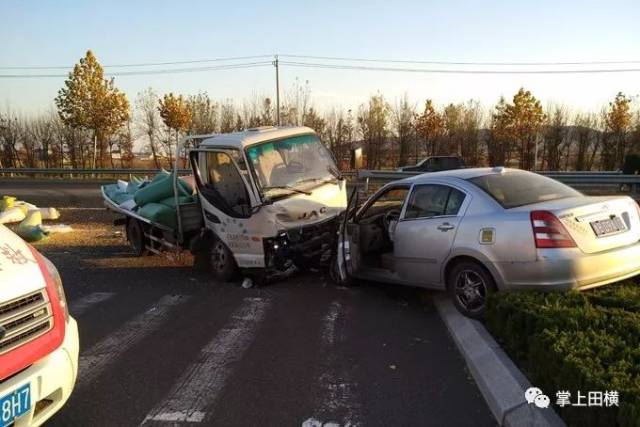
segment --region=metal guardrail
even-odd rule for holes
[[[572,171],[568,172],[550,171],[540,171],[539,174],[550,177],[577,189],[610,190],[620,191],[623,186],[629,186],[628,190],[636,193],[640,193],[640,175],[626,175],[618,171]],[[380,184],[421,174],[417,172],[390,171],[370,170],[359,170],[356,174],[356,180],[364,182],[365,187],[365,191],[367,191],[371,182],[375,182]]]
[[[78,176],[111,176],[134,175],[152,175],[160,172],[160,169],[118,169],[114,168],[108,169],[82,169],[60,168],[0,168],[0,176],[30,176],[41,175]],[[187,174],[191,173],[190,169],[180,169],[179,174]]]
[[[622,186],[629,186],[630,190],[636,193],[640,193],[640,175],[625,175],[618,171],[572,171],[568,172],[554,171],[540,171],[539,173],[579,189],[615,189],[619,191]],[[72,178],[76,176],[96,177],[103,176],[119,176],[152,175],[157,173],[161,170],[140,168],[132,169],[119,169],[113,168],[105,169],[37,168],[0,168],[0,176],[67,176]],[[364,182],[366,188],[370,187],[368,182],[373,181],[379,184],[401,179],[420,174],[420,172],[410,172],[375,170],[344,171],[343,175],[351,180]],[[180,174],[191,174],[191,169],[179,169]]]

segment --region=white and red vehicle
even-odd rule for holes
[[[0,427],[39,426],[59,410],[69,397],[74,386],[78,370],[79,339],[76,321],[69,314],[60,276],[56,268],[50,261],[4,226],[0,225]]]

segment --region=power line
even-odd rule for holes
[[[401,72],[420,73],[459,74],[552,74],[586,74],[619,73],[640,72],[640,68],[605,68],[571,69],[518,69],[514,70],[496,69],[472,69],[450,68],[416,68],[379,66],[355,64],[338,64],[322,62],[279,61],[279,64],[293,67],[306,68],[369,71]],[[169,68],[161,69],[107,72],[103,76],[111,77],[155,75],[200,72],[263,67],[273,65],[273,61],[256,61],[248,62],[198,67]],[[68,78],[68,74],[0,74],[0,79],[43,78]],[[124,67],[133,64],[120,64]],[[177,64],[181,62],[173,62],[168,64]],[[251,57],[235,57],[239,58],[253,58]],[[231,60],[230,57],[223,60]],[[200,60],[203,62],[212,60]],[[256,56],[261,58],[264,56]],[[187,61],[190,63],[195,61]]]
[[[295,67],[312,68],[350,70],[369,71],[382,71],[401,72],[424,73],[455,74],[582,74],[615,73],[640,72],[640,68],[634,68],[584,69],[528,70],[506,70],[464,69],[439,69],[417,68],[384,67],[380,66],[348,65],[285,61],[280,61],[280,64]]]
[[[435,65],[461,65],[465,66],[469,65],[482,66],[544,66],[609,65],[634,64],[640,64],[640,60],[591,61],[557,62],[492,62],[470,61],[450,61],[428,60],[408,60],[373,58],[346,57],[282,54],[281,58],[292,58],[318,60],[363,62],[384,63],[414,64]],[[205,59],[156,62],[115,64],[103,65],[103,68],[126,68],[160,66],[180,65],[217,62],[237,61],[268,58],[272,58],[276,55],[253,55],[249,56],[226,57]],[[0,66],[0,70],[69,70],[73,68],[68,66]]]
[[[640,64],[640,60],[597,61],[554,62],[477,62],[455,61],[416,60],[401,60],[391,59],[369,58],[345,57],[317,56],[282,54],[281,57],[338,61],[370,62],[381,63],[397,63],[414,64],[437,65],[464,65],[487,66],[554,66],[577,65],[603,65]]]
[[[230,57],[207,59],[161,62],[138,63],[102,65],[103,68],[117,68],[138,67],[157,66],[178,65],[204,63],[234,61],[267,58],[272,58],[274,55],[256,55],[252,56],[248,56]],[[0,66],[0,69],[5,70],[53,70],[58,69],[69,70],[73,68],[68,66]]]
[[[269,66],[273,65],[271,61],[262,61],[260,62],[254,62],[216,66],[179,68],[152,70],[127,71],[119,72],[104,73],[104,77],[154,75],[199,72],[238,69],[243,69]],[[66,78],[70,74],[0,74],[0,79],[5,78]]]

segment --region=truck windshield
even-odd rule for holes
[[[308,189],[321,183],[333,180],[338,173],[333,158],[315,134],[306,134],[258,144],[251,146],[246,149],[248,159],[252,169],[261,186],[265,198],[270,198],[286,196],[296,193],[306,193]]]

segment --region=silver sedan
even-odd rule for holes
[[[357,210],[348,210],[347,220],[340,233],[337,262],[339,276],[344,281],[354,278],[447,290],[458,310],[470,317],[481,317],[484,311],[486,297],[491,292],[508,289],[542,289],[547,290],[586,289],[625,279],[640,273],[640,213],[637,202],[626,196],[587,196],[557,181],[531,172],[500,167],[455,170],[420,175],[386,184]]]

